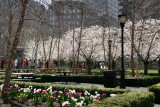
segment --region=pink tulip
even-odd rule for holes
[[[99,102],[101,100],[97,99],[99,100],[95,100],[95,102]]]
[[[51,96],[50,97],[51,99],[55,99],[55,97]]]

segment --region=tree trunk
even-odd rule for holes
[[[38,37],[36,38],[36,42],[35,46],[36,44],[35,48],[36,46],[35,53],[35,64],[34,69],[34,73],[36,73],[37,65],[37,59],[38,47]],[[38,36],[38,34],[36,35]]]
[[[142,23],[143,28],[142,28],[140,37],[138,46],[137,59],[136,73],[136,76],[139,77],[139,71],[138,73],[140,62],[140,55],[139,57],[140,53],[140,48],[142,40],[143,33],[144,25],[144,19],[143,21],[143,25]]]
[[[75,72],[75,57],[77,57],[75,56],[75,45],[74,44],[75,44],[75,18],[74,18],[74,15],[76,13],[77,16],[77,9],[76,12],[74,13],[74,8],[72,12],[72,29],[73,29],[73,32],[72,33],[73,33],[73,37],[72,36],[73,44],[72,44],[72,59],[71,60],[72,60],[72,65],[71,64],[72,72]],[[72,0],[72,6],[73,6],[74,1]],[[73,8],[73,7],[72,7]]]
[[[12,61],[13,63],[13,59],[15,55],[16,51],[20,36],[24,21],[24,19],[26,11],[27,5],[29,1],[30,0],[24,0],[22,8],[21,15],[18,25],[15,35],[14,42],[13,41],[13,46],[10,52],[10,56],[8,66],[6,70],[5,75],[4,84],[3,91],[8,91],[8,90],[10,83],[10,79],[13,66]],[[6,94],[2,93],[2,97],[5,97],[5,95]]]
[[[144,75],[148,75],[148,68],[149,62],[148,61],[144,61]]]
[[[112,70],[115,70],[115,66],[116,64],[114,60],[112,60],[112,64],[111,67],[112,65]]]
[[[90,59],[87,59],[86,61],[88,74],[91,74],[91,68],[90,63]]]
[[[74,67],[75,69],[75,54],[74,49],[75,49],[74,45],[75,37],[75,33],[74,24],[73,26],[73,47],[72,52],[73,50],[72,55],[72,71],[75,72]]]
[[[60,13],[58,13],[58,32],[59,30],[58,34],[59,32],[58,37],[58,70],[59,72],[60,62],[60,47],[61,33],[61,20]],[[60,7],[59,6],[59,8],[60,8]]]
[[[131,66],[132,72],[132,76],[135,76],[134,67],[134,57],[133,59],[134,55],[134,49],[133,51],[134,45],[133,47],[134,43],[134,38],[135,24],[135,13],[136,15],[135,11],[136,13],[135,8],[135,0],[132,2],[134,2],[133,5],[133,10],[132,8],[133,13],[132,22],[132,27],[131,40]]]
[[[9,19],[9,24],[8,31],[7,44],[6,58],[6,65],[5,63],[6,70],[8,67],[8,66],[10,54],[9,55],[11,43],[12,31],[12,23],[13,17],[11,9],[10,8]]]
[[[53,35],[51,40],[50,47],[49,55],[48,64],[48,72],[50,72],[50,63],[52,50],[53,39]]]
[[[79,62],[79,56],[81,45],[81,39],[82,35],[83,23],[83,8],[81,6],[81,15],[80,28],[80,32],[78,45],[77,54],[77,60],[76,65],[77,63],[76,68],[76,73],[78,73],[77,70]]]
[[[44,36],[42,32],[42,34],[43,46],[44,59],[45,60],[44,64],[45,62],[45,69],[47,70],[46,62],[47,62],[46,56],[45,45],[44,40]]]
[[[103,32],[103,36],[102,40],[103,52],[105,62],[104,67],[105,65],[107,69],[107,61],[106,54],[105,41],[106,43],[105,38],[105,32],[106,32],[104,27]]]
[[[158,67],[158,73],[160,76],[160,57],[159,55]]]

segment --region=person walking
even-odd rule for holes
[[[32,61],[33,60],[29,59],[28,64],[28,69],[31,69],[32,67]]]
[[[25,69],[28,69],[28,59],[26,57]]]
[[[42,60],[38,59],[37,66],[39,68],[41,68],[41,61]]]
[[[5,61],[3,57],[1,61],[1,68],[3,71],[4,67]]]
[[[49,63],[47,59],[46,64],[46,68],[50,67],[49,66]]]
[[[25,70],[26,61],[25,59],[23,62],[23,67]]]
[[[15,64],[15,69],[18,69],[18,59],[16,57]]]

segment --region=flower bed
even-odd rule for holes
[[[55,104],[59,104],[59,106],[66,107],[70,106],[71,107],[86,106],[94,102],[98,102],[107,97],[112,96],[116,96],[116,94],[112,94],[108,95],[104,93],[101,94],[101,95],[96,91],[94,95],[92,95],[87,91],[83,92],[85,93],[77,92],[75,90],[71,90],[57,91],[53,91],[51,86],[49,88],[45,90],[33,88],[33,86],[29,86],[28,88],[22,88],[15,84],[14,86],[10,86],[8,92],[4,91],[2,92],[4,93],[6,97],[4,98],[3,99],[3,103],[7,103],[8,101],[7,95],[9,95],[10,98],[14,98],[14,99],[18,100],[18,102],[22,104],[28,100],[30,99],[34,99],[31,101],[34,102],[35,105],[46,102],[48,103],[48,106],[53,106]],[[3,84],[0,87],[1,91],[2,90]]]
[[[77,92],[83,93],[87,90],[90,94],[95,95],[95,91],[96,91],[102,95],[103,93],[107,94],[107,98],[104,99],[98,102],[94,102],[88,105],[90,107],[153,107],[154,98],[154,94],[150,92],[141,92],[133,91],[125,89],[110,88],[106,88],[90,87],[92,88],[87,87],[83,87],[72,85],[53,84],[39,83],[31,82],[27,82],[11,81],[11,85],[17,84],[22,87],[28,87],[32,85],[34,87],[39,88],[43,90],[47,89],[50,85],[52,88],[52,90],[59,90],[64,92],[64,90],[70,90],[68,89],[74,90]],[[20,107],[18,106],[25,107],[35,107],[33,100],[30,99],[30,100],[25,101],[25,104],[21,105],[19,105],[20,103],[13,102],[15,103],[18,104],[13,106]],[[44,102],[39,105],[36,106],[38,107],[46,107],[48,106],[48,102]],[[118,95],[114,97],[109,97],[110,93],[111,95],[113,93]],[[54,103],[54,107],[58,107],[59,105],[59,103]],[[5,81],[1,80],[0,79],[0,83],[2,83]],[[6,104],[3,106],[8,107],[12,107],[10,106],[6,106]],[[2,104],[0,98],[0,105]],[[10,99],[13,101],[16,101],[12,99]]]

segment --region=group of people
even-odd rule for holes
[[[28,61],[27,57],[24,61],[23,59],[19,60],[17,57],[14,61],[13,59],[13,69],[23,69],[21,68],[28,69],[34,69],[35,67],[35,60],[32,61],[30,58]],[[4,70],[5,62],[5,58],[2,58],[1,63],[1,69]],[[40,59],[38,59],[37,62],[37,68],[41,68],[42,67],[42,63]]]
[[[34,69],[35,65],[35,59],[33,62],[30,58],[28,61],[27,57],[24,61],[22,58],[21,62],[17,57],[13,63],[14,70],[15,69],[23,69],[21,68],[28,69]],[[39,58],[37,61],[37,68],[41,68],[42,64]]]
[[[24,61],[23,59],[19,60],[17,57],[13,62],[13,68],[16,69],[20,69],[25,68],[23,69],[28,69],[29,63],[28,59],[26,58]]]

